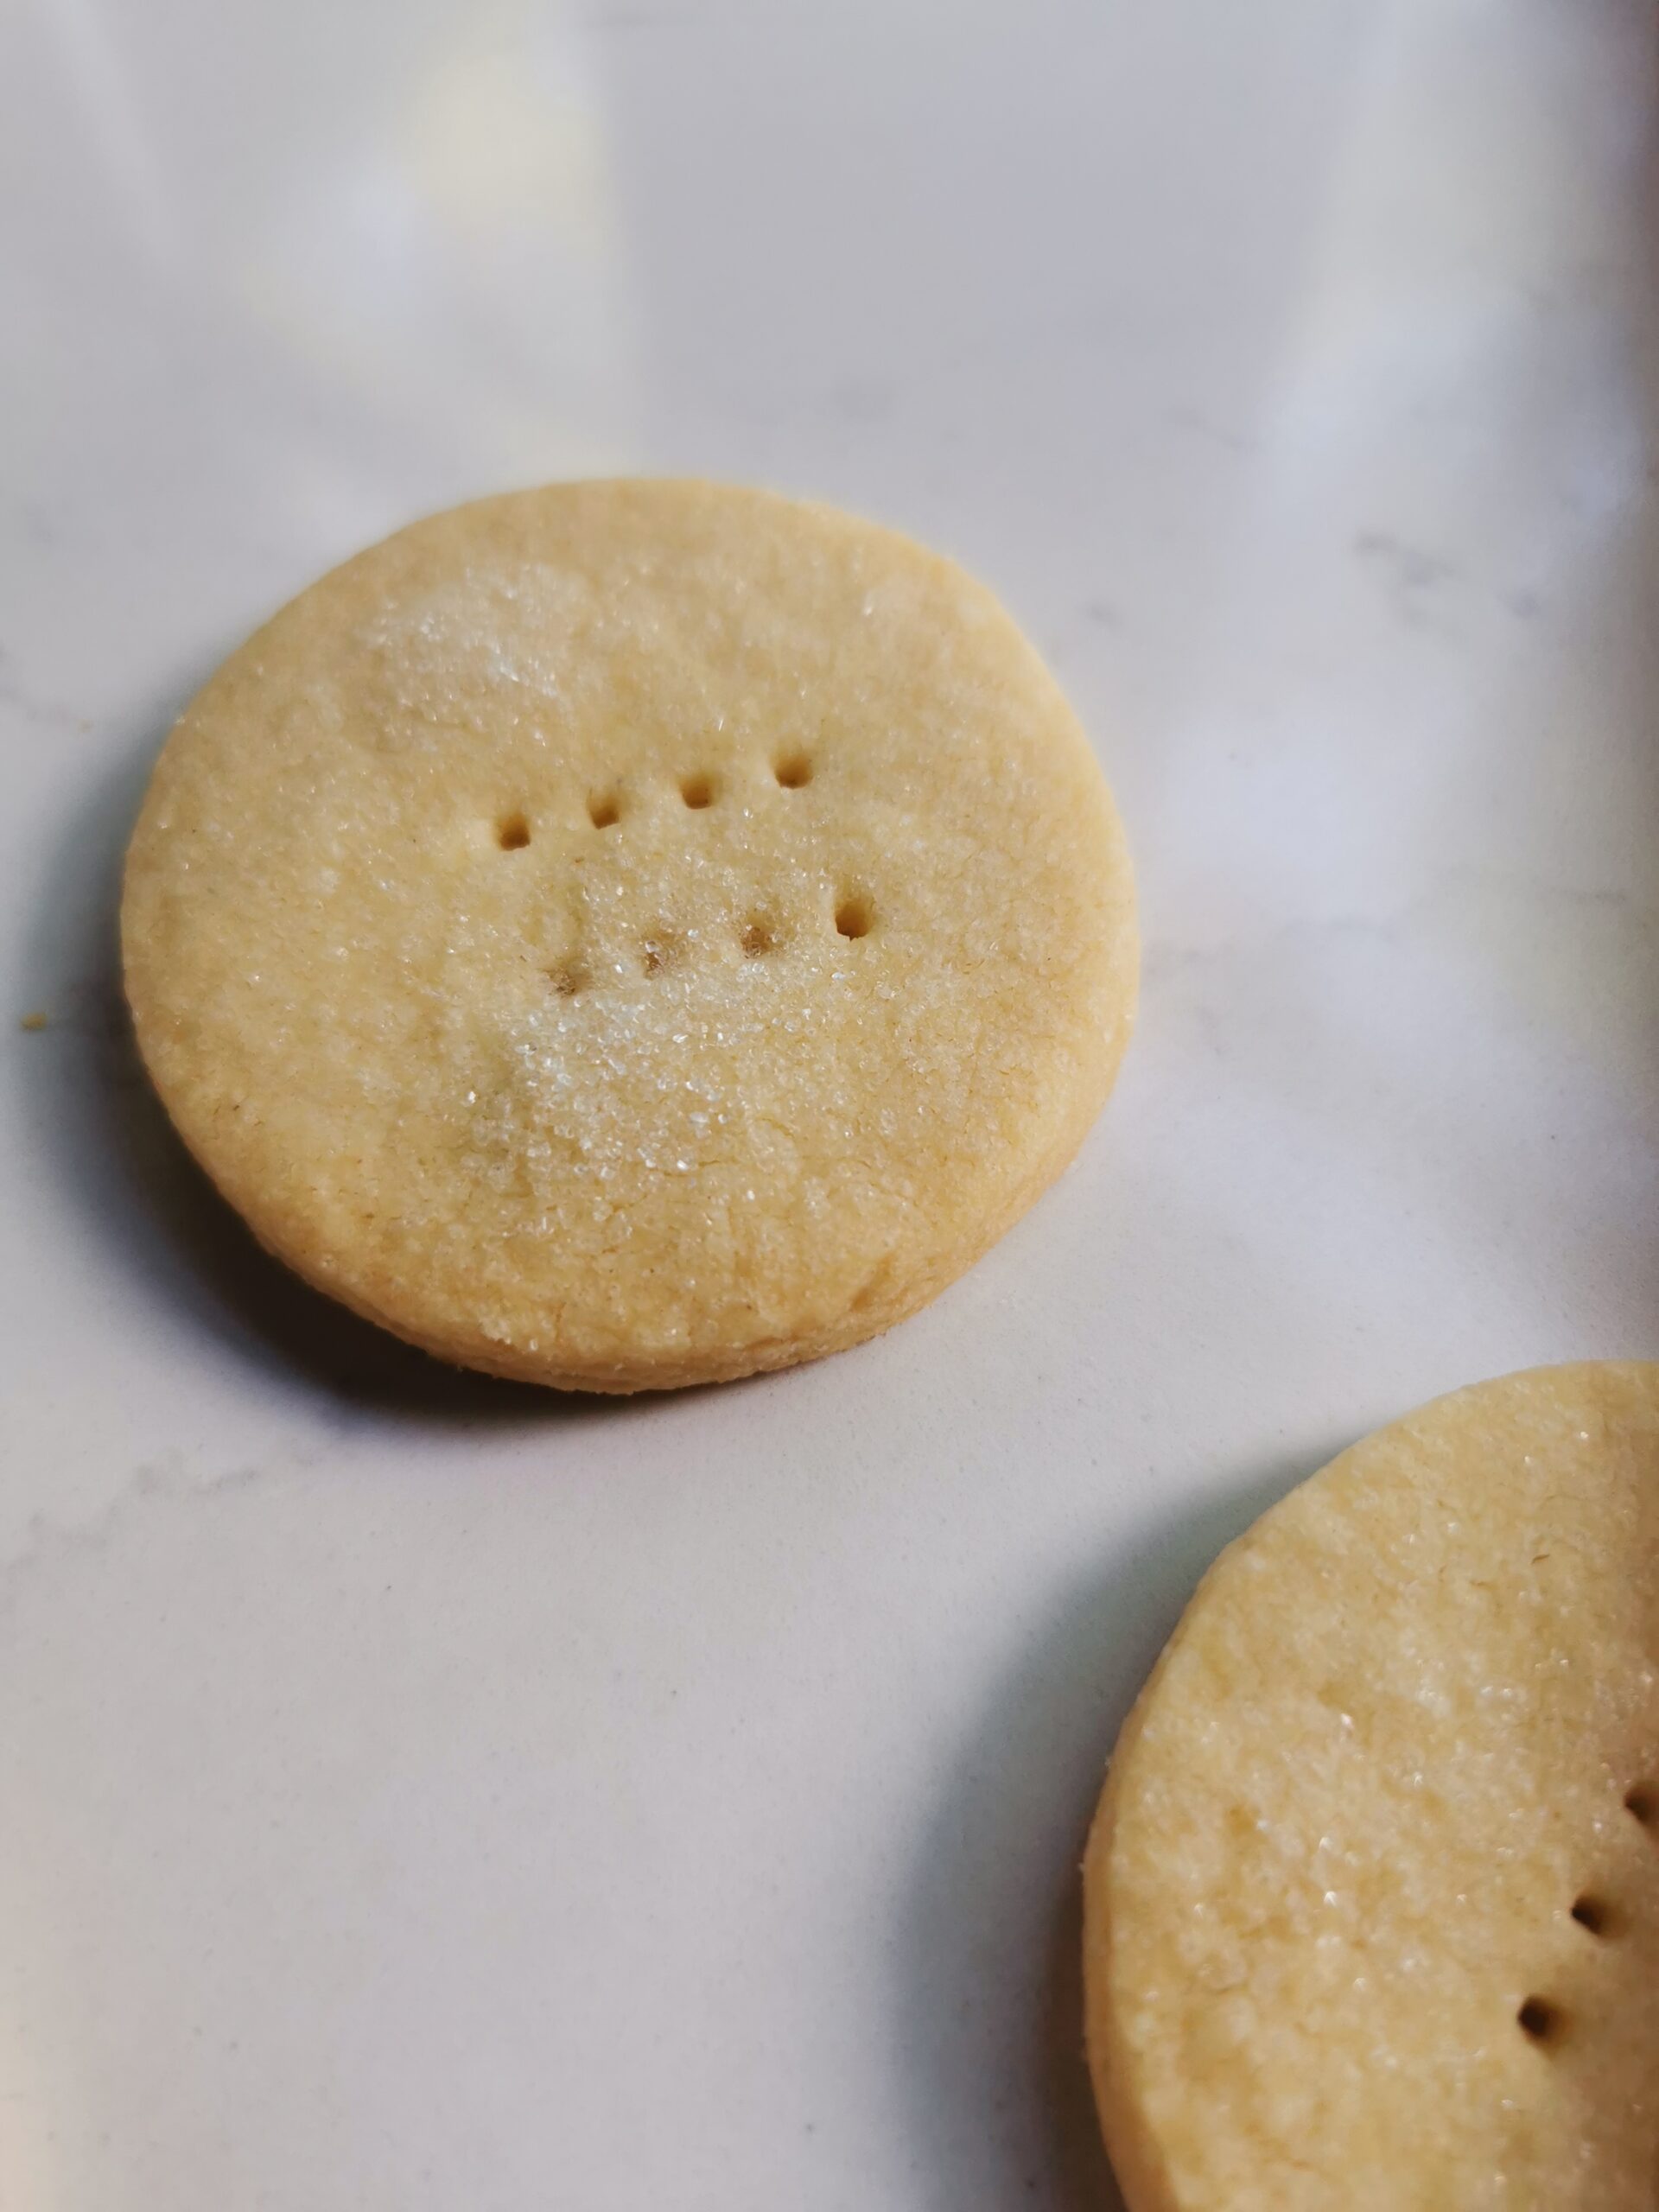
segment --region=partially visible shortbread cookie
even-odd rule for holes
[[[1085,1954],[1089,2049],[1106,2137],[1132,2212],[1651,2212],[1659,2201],[1659,1365],[1606,1363],[1535,1370],[1446,1397],[1358,1445],[1287,1498],[1224,1554],[1201,1586],[1122,1734],[1088,1853]]]
[[[1109,1090],[1132,1020],[1136,963],[1130,871],[1112,800],[1075,719],[1036,655],[984,588],[914,543],[823,507],[694,482],[571,485],[486,500],[416,524],[323,578],[237,652],[185,713],[159,760],[130,852],[122,919],[126,982],[143,1058],[184,1140],[264,1243],[317,1286],[443,1358],[552,1384],[618,1391],[729,1377],[830,1352],[887,1327],[943,1289],[1013,1223],[1068,1161]]]

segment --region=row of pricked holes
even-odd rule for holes
[[[682,940],[667,931],[639,939],[642,973],[650,977],[677,963],[683,950]],[[842,899],[835,911],[835,928],[843,938],[858,939],[868,934],[874,917],[869,901],[860,895]],[[775,926],[767,919],[756,917],[745,925],[737,940],[745,958],[761,957],[778,949],[781,941]],[[588,969],[578,959],[572,958],[549,973],[560,995],[573,995],[588,987],[590,978]]]
[[[713,805],[721,788],[717,779],[710,772],[700,772],[683,777],[679,785],[680,796],[686,808],[698,811]],[[772,772],[778,785],[788,789],[800,789],[811,781],[813,770],[810,757],[803,752],[784,755],[773,764]],[[531,830],[528,817],[519,810],[503,816],[497,824],[497,841],[503,851],[520,850],[531,842]],[[613,790],[589,795],[588,814],[593,828],[604,830],[616,825],[621,818],[620,798]]]
[[[1546,1997],[1529,1996],[1519,2007],[1516,2018],[1522,2032],[1536,2044],[1548,2046],[1560,2044],[1570,2023],[1563,2008]],[[1592,1936],[1600,1940],[1618,1936],[1621,1916],[1607,1901],[1589,1892],[1576,1898],[1571,1909],[1571,1917]],[[1637,1784],[1626,1793],[1624,1807],[1644,1828],[1659,1827],[1659,1787]]]

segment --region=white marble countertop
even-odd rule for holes
[[[1116,1722],[1182,1599],[1220,1542],[1341,1442],[1447,1386],[1539,1360],[1659,1349],[1655,1166],[1659,995],[1653,16],[1636,0],[15,0],[0,22],[0,2202],[10,2212],[998,2212],[1109,2205],[1077,2053],[1074,1861]],[[721,474],[830,498],[941,543],[997,586],[1056,664],[1108,763],[1137,849],[1147,943],[1143,1020],[1118,1093],[1075,1173],[958,1289],[887,1340],[807,1371],[684,1398],[592,1406],[445,1376],[324,1307],[256,1258],[182,1162],[132,1069],[111,962],[113,874],[148,762],[179,703],[253,621],[331,561],[416,513],[495,486],[611,470]]]

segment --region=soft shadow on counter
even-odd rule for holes
[[[1198,1580],[1220,1550],[1281,1497],[1336,1453],[1346,1438],[1322,1454],[1262,1474],[1151,1535],[1100,1575],[1075,1584],[988,1707],[926,1834],[899,1929],[899,2042],[907,2068],[926,2212],[985,2212],[1020,2203],[1045,2212],[1122,2212],[1101,2143],[1084,2055],[1080,1859],[1108,1759],[1122,1719]]]

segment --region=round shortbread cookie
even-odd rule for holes
[[[1132,2212],[1651,2212],[1659,2200],[1659,1364],[1589,1363],[1522,1374],[1446,1397],[1353,1447],[1273,1510],[1221,1557],[1200,1586],[1122,1731],[1084,1868],[1089,2052],[1105,2136]]]
[[[143,1057],[184,1141],[264,1243],[316,1286],[442,1358],[553,1385],[622,1391],[731,1377],[842,1349],[911,1313],[970,1265],[1062,1170],[1109,1091],[1132,1020],[1137,963],[1130,870],[1111,798],[1075,718],[1035,653],[988,592],[954,565],[896,535],[822,506],[701,483],[574,484],[484,500],[414,524],[323,578],[233,654],[186,711],[160,757],[129,854],[122,918],[125,979]]]

